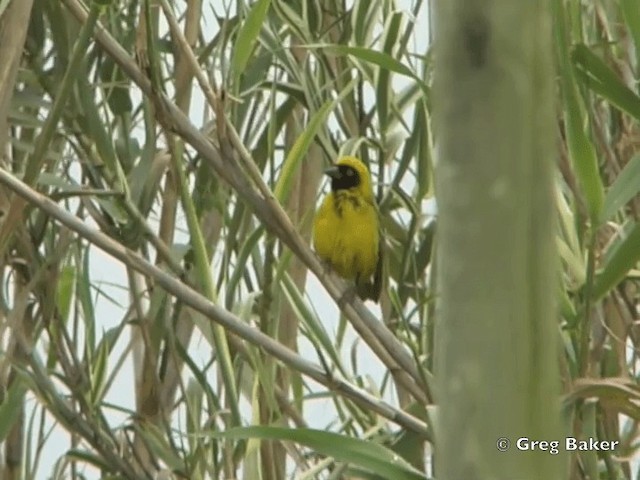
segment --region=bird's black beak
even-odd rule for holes
[[[336,166],[332,166],[324,171],[325,174],[331,178],[340,178],[341,174],[340,169]]]

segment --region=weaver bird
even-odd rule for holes
[[[378,212],[373,193],[369,171],[363,162],[352,156],[341,157],[335,165],[324,172],[331,178],[331,192],[326,195],[315,217],[313,239],[314,248],[322,260],[326,262],[343,278],[355,281],[356,291],[363,300],[369,298],[378,302],[382,285],[382,263]]]

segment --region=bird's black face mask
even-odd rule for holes
[[[360,184],[361,179],[357,171],[353,168],[347,165],[337,165],[325,170],[325,174],[331,177],[331,187],[332,191],[344,190],[356,187]]]

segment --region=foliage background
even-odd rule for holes
[[[32,1],[0,2],[3,58],[8,58],[1,79],[0,143],[5,144],[0,239],[3,278],[1,375],[5,386],[0,412],[0,438],[4,443],[2,478],[151,478],[159,473],[176,478],[420,478],[431,473],[434,408],[431,390],[435,285],[430,267],[436,225],[431,215],[434,143],[430,92],[432,57],[425,25],[414,20],[429,17],[427,2],[359,1],[149,2]],[[563,263],[558,330],[567,430],[577,436],[620,440],[617,452],[587,452],[566,459],[571,478],[631,478],[637,446],[637,350],[640,159],[638,155],[640,16],[633,1],[551,1],[556,49],[558,169],[556,189],[559,218],[557,245]],[[341,301],[345,285],[327,273],[307,247],[322,171],[337,155],[354,152],[369,163],[378,191],[387,254],[388,292],[375,316],[357,301]],[[123,269],[127,278],[116,301],[95,269]],[[327,299],[305,293],[323,287],[343,312],[334,328],[328,321]],[[309,417],[318,398],[331,402],[330,416]],[[384,375],[374,379],[361,359],[381,366]],[[117,303],[120,318],[104,318],[107,304]],[[108,251],[118,260],[99,258],[92,244]],[[22,22],[25,39],[7,27]],[[311,423],[340,435],[304,429]],[[42,195],[33,194],[10,178],[17,178]],[[53,471],[43,452],[55,452]],[[12,192],[30,194],[28,203]]]

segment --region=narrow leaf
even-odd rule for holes
[[[239,76],[245,68],[252,53],[258,36],[270,5],[270,0],[258,0],[249,12],[236,38],[231,64],[236,76]]]
[[[311,118],[307,127],[294,144],[286,158],[282,168],[282,172],[274,189],[274,196],[282,203],[284,203],[290,191],[292,180],[300,162],[307,153],[312,141],[325,125],[329,114],[335,107],[356,85],[356,78],[346,86],[337,98],[332,101],[325,102],[320,108]]]
[[[589,117],[578,93],[567,44],[567,36],[563,9],[558,2],[556,6],[555,32],[557,37],[556,42],[558,50],[559,71],[564,101],[564,114],[566,130],[566,138],[572,164],[577,176],[588,207],[590,217],[593,223],[597,223],[600,217],[604,195],[604,189],[599,175],[598,162],[595,148],[589,136]]]
[[[380,67],[393,72],[418,80],[417,76],[405,65],[386,53],[362,47],[354,47],[343,45],[328,45],[324,47],[328,53],[343,55],[351,55],[367,62],[372,63]]]
[[[4,395],[4,399],[0,405],[0,441],[3,441],[7,436],[14,425],[20,418],[20,413],[24,406],[24,398],[28,387],[18,377],[11,385]]]
[[[640,121],[640,98],[633,91],[623,84],[619,77],[615,72],[587,47],[583,45],[577,45],[572,53],[571,58],[576,72],[579,79],[583,82],[585,86],[604,98],[612,104]]]
[[[249,427],[229,429],[225,432],[215,433],[214,436],[218,437],[235,439],[244,438],[257,438],[273,440],[285,440],[295,442],[306,446],[322,454],[335,458],[336,460],[354,464],[376,473],[385,478],[397,480],[424,480],[426,477],[413,467],[396,453],[379,444],[326,431],[303,428],[291,429],[275,427]]]
[[[607,221],[621,208],[628,202],[637,195],[640,190],[640,154],[637,154],[631,159],[617,177],[607,192],[604,203],[602,218],[603,223]]]
[[[627,236],[622,237],[619,242],[615,242],[608,248],[613,252],[609,257],[601,272],[596,276],[593,292],[596,300],[601,298],[605,295],[621,281],[622,281],[629,271],[635,267],[640,258],[640,224],[634,224]]]

